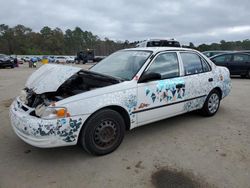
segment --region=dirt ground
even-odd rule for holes
[[[232,78],[233,86],[231,94],[222,101],[220,109],[214,117],[205,118],[193,113],[172,118],[138,128],[126,133],[124,141],[116,151],[108,155],[100,157],[92,156],[83,151],[80,146],[65,147],[49,149],[42,149],[33,147],[25,143],[16,136],[10,125],[8,113],[8,108],[14,97],[18,95],[28,76],[36,69],[31,69],[25,64],[18,68],[12,69],[0,69],[0,117],[1,121],[0,136],[0,188],[19,187],[31,188],[48,187],[100,187],[104,188],[131,187],[166,187],[171,184],[175,187],[208,187],[245,188],[250,187],[250,100],[249,96],[250,90],[250,79]]]

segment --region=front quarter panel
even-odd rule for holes
[[[137,95],[136,82],[134,81],[130,81],[133,83],[125,85],[124,83],[122,87],[119,83],[115,86],[106,87],[109,89],[103,88],[102,88],[92,91],[90,91],[87,93],[80,94],[76,96],[71,97],[70,99],[59,101],[58,106],[63,106],[67,108],[71,116],[85,115],[90,116],[95,112],[103,108],[111,106],[118,106],[124,109],[125,109],[129,116],[131,124],[132,125],[136,123],[136,115],[131,112],[136,108],[137,102]]]

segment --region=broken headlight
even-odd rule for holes
[[[63,118],[68,117],[71,115],[67,112],[67,108],[63,107],[57,107],[53,106],[45,107],[47,106],[40,104],[42,105],[38,105],[35,110],[35,114],[40,117],[44,119],[50,119]]]
[[[25,90],[21,90],[19,98],[21,102],[25,103],[26,105],[27,103],[27,92]]]

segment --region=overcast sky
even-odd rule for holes
[[[12,26],[22,24],[39,32],[41,28],[46,25],[53,28],[58,27],[64,30],[69,28],[72,29],[76,26],[80,27],[84,30],[88,30],[102,38],[107,37],[114,40],[127,40],[131,41],[151,38],[168,37],[175,38],[183,43],[193,42],[195,44],[217,42],[221,40],[237,40],[250,39],[250,0],[169,0],[98,0],[6,0],[0,0],[0,23]]]

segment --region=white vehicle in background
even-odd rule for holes
[[[65,64],[67,62],[67,58],[64,56],[55,56],[54,58],[54,62],[58,64]]]
[[[18,62],[19,64],[23,64],[24,61],[23,60],[21,57],[17,57]]]
[[[149,39],[145,40],[137,44],[136,47],[181,47],[180,43],[177,40],[173,39]]]
[[[80,142],[86,151],[96,155],[104,155],[113,151],[122,143],[125,131],[153,122],[188,112],[198,110],[206,116],[213,116],[218,111],[221,100],[229,94],[231,87],[230,75],[227,68],[217,66],[200,52],[191,49],[167,47],[153,48],[148,47],[121,50],[110,55],[98,63],[89,70],[84,70],[78,67],[50,64],[44,65],[31,75],[25,84],[25,88],[12,104],[10,110],[11,125],[18,136],[23,140],[31,145],[43,148],[74,145]]]
[[[32,57],[27,56],[22,58],[21,59],[25,62],[29,62],[31,58]]]
[[[66,56],[66,63],[74,63],[75,59],[75,57],[73,56]]]

